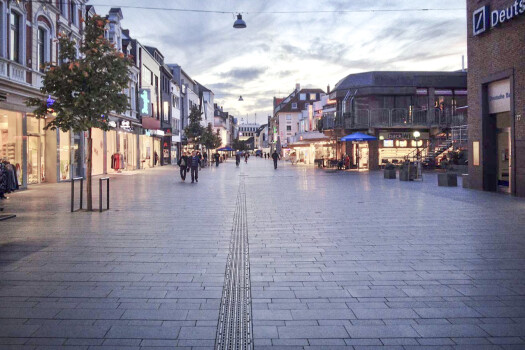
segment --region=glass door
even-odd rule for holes
[[[28,136],[27,162],[28,162],[27,168],[28,176],[28,184],[39,184],[42,174],[41,173],[41,165],[43,165],[41,159],[41,151],[40,136]]]

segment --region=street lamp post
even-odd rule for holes
[[[413,135],[415,139],[416,143],[416,159],[419,163],[420,156],[419,158],[419,137],[421,136],[420,132],[416,130],[417,131],[414,131]]]

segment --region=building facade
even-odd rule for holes
[[[466,147],[467,101],[467,73],[463,71],[453,72],[386,72],[382,71],[351,74],[339,81],[330,95],[330,100],[335,101],[335,111],[323,114],[322,132],[333,140],[335,151],[335,159],[340,159],[346,154],[350,156],[352,165],[359,169],[377,169],[388,162],[397,163],[418,158],[428,163],[434,164],[441,159],[455,152],[454,157],[461,153],[465,160]],[[340,142],[341,137],[356,132],[365,133],[376,137],[377,141],[359,142]],[[457,140],[452,138],[456,134],[461,135]],[[414,131],[419,131],[419,136],[415,136]]]
[[[524,42],[525,28],[525,1],[497,0],[467,0],[468,35],[467,40],[468,45],[469,135],[469,187],[480,190],[497,191],[513,194],[521,197],[525,196],[525,121],[523,117],[525,113],[525,46]]]

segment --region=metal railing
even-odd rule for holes
[[[455,112],[450,109],[441,110],[437,109],[432,110],[422,109],[394,108],[375,108],[371,109],[358,109],[351,113],[346,113],[338,112],[324,115],[322,119],[323,130],[327,130],[339,128],[352,129],[379,127],[449,127],[467,125],[468,121],[466,110],[459,110]]]
[[[84,179],[80,177],[76,178],[72,178],[71,183],[71,212],[75,212],[83,209],[83,185]],[[78,182],[76,181],[80,181],[80,200],[79,209],[74,209],[75,189],[75,182]]]
[[[110,206],[110,179],[111,178],[108,177],[104,178],[100,178],[99,181],[99,212],[101,212],[105,210],[109,210]],[[106,193],[106,197],[107,205],[106,209],[103,209],[102,202],[103,204],[103,183],[105,180],[107,184]]]

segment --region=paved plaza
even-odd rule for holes
[[[0,222],[0,349],[169,349],[178,348],[211,349],[216,344],[227,266],[235,266],[230,250],[247,239],[248,285],[250,292],[250,343],[256,349],[348,349],[525,349],[525,200],[498,194],[463,189],[438,187],[436,174],[425,175],[423,183],[382,179],[382,173],[333,172],[283,163],[275,171],[270,160],[252,158],[237,169],[233,161],[202,170],[198,184],[182,183],[175,166],[111,176],[111,210],[101,213],[69,213],[69,183],[33,186],[0,203],[17,218]]]

